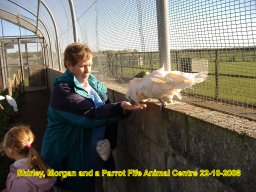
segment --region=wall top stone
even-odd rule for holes
[[[178,102],[174,104],[171,104],[165,107],[165,110],[169,110],[174,111],[185,114],[194,118],[199,119],[208,123],[216,125],[220,127],[226,128],[234,132],[236,132],[242,135],[246,135],[253,138],[256,138],[256,122],[243,118],[224,113],[217,111],[215,111],[200,107],[192,105],[187,103],[182,102]],[[103,81],[103,82],[108,88],[109,89],[122,94],[125,94],[128,86],[128,84],[120,84],[108,82]],[[157,105],[161,105],[160,104],[157,100],[150,100],[150,102],[152,102]]]

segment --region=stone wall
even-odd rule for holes
[[[202,192],[254,192],[256,188],[256,122],[222,113],[194,106],[181,102],[169,106],[161,110],[158,101],[150,101],[146,110],[133,112],[129,117],[121,121],[119,125],[118,140],[118,145],[114,152],[118,170],[126,170],[131,169],[140,171],[149,170],[166,171],[170,170],[170,176],[164,177],[117,177],[108,183],[114,184],[115,191],[130,192]],[[104,82],[109,89],[109,97],[114,101],[121,101],[125,99],[124,94],[126,90],[126,86]],[[177,173],[198,173],[198,176],[175,176],[178,171],[185,171]],[[54,78],[55,71],[49,77]],[[241,170],[241,176],[229,176],[232,175],[239,175]],[[210,171],[212,176],[207,176]]]
[[[256,122],[222,113],[194,106],[180,102],[169,106],[161,110],[159,102],[153,101],[148,103],[147,110],[133,112],[131,116],[120,122],[118,144],[115,154],[118,169],[122,170],[126,169],[151,170],[171,170],[171,177],[146,177],[116,178],[119,191],[123,191],[172,192],[218,192],[222,191],[252,192],[256,190]],[[123,86],[105,83],[112,91],[108,94],[115,101],[120,101],[125,99],[124,94],[126,89]],[[175,176],[176,170],[185,171],[196,171],[200,175],[191,177]],[[241,176],[229,176],[232,175],[238,175],[241,170]],[[207,177],[209,171],[213,174]],[[215,176],[213,176],[215,170]]]

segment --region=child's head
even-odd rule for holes
[[[46,173],[47,165],[38,153],[32,146],[32,144],[34,140],[34,135],[30,129],[29,126],[24,125],[21,125],[13,127],[5,134],[5,136],[2,144],[2,148],[5,152],[8,157],[12,159],[18,160],[22,158],[28,158],[28,166],[32,168],[36,168]]]
[[[20,125],[21,126],[16,126],[10,129],[5,135],[3,142],[3,146],[7,156],[13,159],[12,154],[10,154],[10,151],[20,156],[27,157],[32,146],[30,145],[33,143],[34,139],[34,135],[28,126]]]

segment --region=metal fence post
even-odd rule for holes
[[[159,51],[160,67],[164,66],[166,70],[171,69],[171,65],[170,46],[170,42],[169,21],[169,0],[157,0],[156,3],[157,13],[158,33],[158,41]]]
[[[215,52],[215,98],[218,99],[219,93],[219,68],[218,70],[219,64],[219,51],[218,48]]]

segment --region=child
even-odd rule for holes
[[[27,192],[35,192],[33,191],[42,192],[48,192],[53,186],[56,180],[56,177],[47,177],[46,172],[47,174],[47,166],[35,149],[31,146],[34,140],[34,136],[32,132],[29,127],[23,125],[21,126],[17,126],[10,129],[6,134],[3,141],[2,147],[6,154],[10,159],[14,159],[15,161],[10,167],[10,172],[8,175],[6,183],[6,192],[20,192],[18,191]]]

